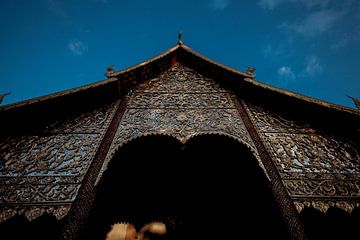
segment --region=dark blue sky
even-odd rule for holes
[[[177,31],[182,30],[184,43],[196,51],[218,62],[240,70],[246,70],[247,65],[256,67],[257,80],[262,82],[334,103],[353,107],[352,101],[344,95],[348,94],[360,99],[360,0],[250,0],[246,1],[226,0],[191,0],[183,1],[89,0],[1,0],[0,5],[0,93],[12,91],[12,95],[6,96],[3,105],[83,85],[104,79],[104,73],[107,66],[111,64],[118,70],[131,66],[165,51],[177,42]]]

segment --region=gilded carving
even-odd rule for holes
[[[334,136],[316,133],[316,130],[305,124],[298,123],[288,118],[275,114],[253,105],[247,103],[247,110],[258,131],[261,138],[269,152],[282,178],[284,184],[289,194],[296,202],[298,210],[301,211],[307,204],[321,211],[326,212],[328,208],[334,206],[350,211],[357,206],[360,201],[360,154],[357,146],[352,141]],[[337,199],[341,196],[341,200]]]

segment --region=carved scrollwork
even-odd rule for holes
[[[300,179],[285,179],[284,182],[286,188],[290,194],[294,197],[325,197],[323,196],[330,197],[360,197],[360,179],[350,180],[341,181],[334,179],[328,179],[322,180],[306,179],[306,181]]]
[[[264,133],[262,134],[267,146],[273,154],[276,163],[281,171],[288,172],[307,172],[330,173],[360,173],[360,169],[359,154],[354,146],[351,144],[334,137],[324,136],[316,134],[297,134],[275,133]]]
[[[37,203],[62,202],[66,202],[73,201],[80,186],[80,184],[37,184],[35,185],[21,185],[19,186],[15,185],[1,186],[0,191],[3,195],[2,200],[2,204],[7,204],[14,203],[12,204],[29,203]]]
[[[30,221],[31,221],[42,215],[46,213],[51,214],[53,214],[57,219],[61,219],[66,216],[69,210],[70,210],[71,204],[64,204],[60,205],[55,205],[51,206],[47,205],[37,206],[22,206],[22,205],[7,207],[1,207],[0,205],[0,222],[6,221],[8,219],[17,215],[25,215],[26,218]]]
[[[219,92],[212,93],[175,93],[171,94],[167,93],[147,93],[137,94],[132,98],[129,106],[132,108],[195,108],[229,108],[231,105],[231,101],[229,98],[227,93]]]
[[[213,92],[226,91],[223,89],[221,89],[219,85],[214,81],[212,79],[206,78],[195,71],[189,68],[185,67],[181,65],[176,65],[166,72],[158,77],[146,82],[139,85],[136,89],[137,92],[153,92],[174,93],[185,92],[189,93],[193,92],[197,93],[206,92],[208,93]]]
[[[255,124],[259,132],[275,132],[280,133],[278,132],[291,133],[295,132],[310,133],[315,132],[315,130],[308,125],[295,122],[294,120],[288,119],[278,114],[273,113],[255,105],[247,104],[249,110],[250,116],[252,120]]]
[[[73,175],[84,174],[95,152],[96,148],[94,148],[99,142],[99,134],[69,134],[59,135],[43,136],[27,136],[16,138],[10,138],[0,144],[0,153],[3,157],[4,161],[4,165],[0,172],[1,176],[19,176],[26,175],[30,176],[43,175]]]
[[[145,135],[155,133],[174,136],[182,142],[184,142],[192,136],[198,133],[204,133],[221,132],[244,140],[251,146],[252,142],[241,119],[238,117],[235,109],[201,109],[193,110],[189,109],[182,111],[171,109],[144,109],[140,110],[136,109],[128,109],[125,113],[118,130],[115,140],[115,145],[140,135]]]
[[[311,206],[321,211],[326,212],[329,207],[334,206],[344,209],[346,211],[351,211],[354,207],[359,206],[360,198],[360,156],[359,149],[356,144],[349,140],[330,135],[321,134],[317,134],[315,130],[309,126],[270,112],[258,106],[247,104],[247,110],[259,132],[261,138],[269,152],[282,178],[287,191],[294,200],[299,211],[300,211],[306,206]],[[309,200],[309,198],[316,198],[316,200]]]
[[[103,133],[106,129],[110,122],[116,108],[114,108],[118,105],[118,101],[104,107],[69,118],[68,119],[55,122],[46,127],[45,132],[56,133]]]

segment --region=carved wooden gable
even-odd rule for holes
[[[0,170],[0,223],[13,216],[23,214],[30,220],[34,219],[45,213],[49,213],[55,215],[59,219],[63,218],[67,213],[76,197],[82,181],[106,130],[112,118],[115,109],[118,104],[117,102],[106,107],[82,114],[66,120],[52,123],[45,128],[25,136],[10,136],[0,141],[0,154],[3,164]]]
[[[225,89],[221,87],[213,80],[205,77],[193,70],[180,64],[176,64],[171,68],[155,78],[149,80],[139,85],[129,93],[129,103],[119,125],[115,137],[98,178],[98,181],[102,174],[106,169],[108,163],[118,148],[128,141],[142,136],[151,135],[166,135],[174,137],[183,143],[195,136],[203,134],[216,134],[225,135],[235,139],[244,144],[252,150],[256,157],[258,155],[253,142],[232,100],[232,95]]]
[[[311,206],[325,212],[331,207],[336,206],[350,213],[354,208],[360,206],[360,159],[359,146],[350,140],[319,132],[315,129],[305,124],[296,122],[292,120],[266,110],[258,106],[247,104],[247,108],[260,136],[271,156],[281,176],[283,182],[289,194],[294,201],[299,212],[306,206]]]

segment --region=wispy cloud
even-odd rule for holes
[[[293,81],[297,78],[296,77],[291,68],[287,66],[283,66],[279,68],[277,72],[280,80],[285,81]]]
[[[323,69],[322,65],[320,63],[319,59],[314,55],[309,55],[305,60],[305,68],[302,75],[307,76],[313,77],[314,76],[318,75],[322,73]]]
[[[330,0],[260,0],[259,2],[258,0],[258,5],[262,8],[263,8],[267,10],[272,10],[276,8],[278,6],[284,3],[299,3],[304,5],[308,8],[319,7],[324,8],[328,5],[329,1]]]
[[[79,55],[82,55],[86,50],[87,52],[87,46],[82,42],[78,40],[73,40],[68,43],[68,47],[71,51],[73,54],[81,56]]]
[[[268,10],[272,10],[277,6],[285,0],[260,0],[258,3],[259,6],[263,8]]]
[[[330,29],[338,19],[342,16],[342,12],[329,10],[321,10],[314,12],[310,13],[304,20],[298,23],[288,24],[290,23],[283,23],[280,27],[294,32],[306,37],[312,37],[320,35]]]
[[[224,10],[230,3],[230,1],[228,0],[211,0],[210,3],[210,7],[215,10]]]
[[[344,47],[347,46],[352,39],[350,36],[346,35],[342,36],[341,38],[331,45],[331,49],[336,50]]]
[[[284,52],[282,48],[278,46],[279,47],[275,47],[271,44],[269,44],[265,45],[262,49],[262,51],[264,58],[268,58],[277,57],[281,55],[283,55]]]
[[[49,7],[50,11],[51,11],[56,15],[64,19],[68,19],[69,17],[67,13],[61,4],[56,0],[48,0]]]

